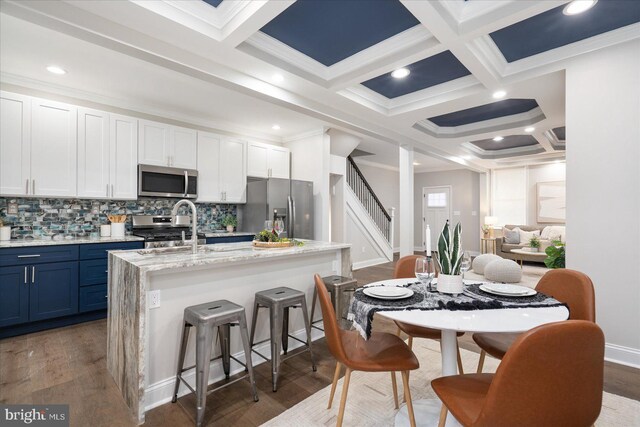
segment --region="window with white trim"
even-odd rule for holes
[[[447,205],[447,194],[443,192],[444,193],[429,193],[427,197],[427,206],[430,207],[446,207]]]

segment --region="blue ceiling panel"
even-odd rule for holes
[[[391,77],[390,73],[379,76],[364,82],[362,84],[372,90],[388,98],[394,98],[472,74],[449,50],[441,53],[414,63],[405,67],[411,71],[409,76],[402,79],[398,79]]]
[[[555,128],[552,130],[556,137],[559,141],[565,141],[566,135],[566,129],[563,125],[563,127],[559,127]]]
[[[433,123],[441,127],[449,127],[460,126],[492,119],[509,116],[526,112],[538,107],[537,102],[533,99],[509,99],[471,108],[434,117],[428,119]]]
[[[260,30],[296,50],[312,58],[326,66],[330,66],[363,50],[419,24],[418,20],[397,0],[342,0],[338,1],[328,0],[298,0]]]
[[[218,7],[222,2],[224,0],[203,0],[204,2],[209,4],[210,5],[214,7]]]
[[[592,8],[580,14],[568,16],[563,14],[563,5],[491,33],[490,36],[508,62],[512,62],[604,33],[635,23],[640,22],[640,0],[599,0]]]
[[[537,145],[538,141],[531,135],[510,135],[504,137],[504,139],[498,142],[488,139],[473,141],[470,143],[486,151],[493,151],[514,148],[526,147],[530,146]]]

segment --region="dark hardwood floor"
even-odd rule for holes
[[[106,368],[106,320],[92,322],[0,340],[0,403],[49,404],[70,403],[71,426],[133,426],[137,424],[125,405]],[[206,419],[207,425],[232,426],[256,426],[274,417],[330,384],[335,364],[323,339],[313,343],[318,369],[313,373],[308,352],[301,352],[283,363],[279,390],[275,393],[271,392],[270,366],[265,362],[255,368],[260,401],[254,404],[247,381],[240,381],[208,396]],[[192,426],[195,402],[192,394],[179,399],[177,404],[169,403],[147,412],[145,426]],[[640,370],[606,362],[605,367],[605,391],[640,401]],[[356,279],[362,284],[391,277],[393,273],[393,262],[353,272]],[[376,330],[395,332],[395,324],[377,316],[372,327]],[[468,334],[460,339],[461,347],[475,352],[479,351]]]

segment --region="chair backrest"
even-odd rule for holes
[[[342,337],[343,332],[338,325],[336,315],[334,310],[327,290],[321,277],[317,273],[314,277],[315,284],[322,311],[325,337],[330,351],[337,360],[343,364],[346,359],[346,354],[342,342]]]
[[[401,258],[397,261],[394,270],[394,278],[415,278],[415,259],[424,257],[420,255],[409,255]]]
[[[580,320],[570,320],[540,326],[521,335],[512,345],[500,364],[489,388],[483,408],[473,426],[523,426],[592,426],[597,419],[601,409],[603,389],[604,351],[604,336],[601,329],[593,322]]]
[[[570,312],[569,319],[574,320],[586,320],[595,322],[595,296],[593,284],[590,278],[585,274],[574,270],[566,269],[554,269],[547,272],[540,280],[536,288],[536,290],[553,297],[558,300],[567,304]]]

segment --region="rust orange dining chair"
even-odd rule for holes
[[[408,344],[410,349],[412,347],[414,338],[421,338],[437,340],[441,339],[441,330],[417,326],[402,322],[396,321],[395,322],[398,328],[397,335],[403,332],[409,336]],[[396,263],[394,271],[394,278],[415,278],[415,263],[417,258],[423,258],[419,255],[409,255],[401,258]],[[458,347],[457,354],[457,360],[459,372],[464,374],[460,352]],[[465,332],[458,332],[456,336],[462,336]]]
[[[325,331],[325,337],[330,351],[337,361],[327,409],[331,408],[336,387],[343,364],[346,368],[336,427],[342,426],[350,379],[352,371],[381,372],[391,372],[393,383],[394,400],[397,409],[398,403],[394,372],[400,371],[402,375],[405,397],[411,426],[415,427],[415,421],[409,385],[408,372],[419,368],[419,362],[414,354],[404,341],[395,335],[382,332],[373,332],[368,340],[363,339],[355,330],[342,330],[338,325],[335,312],[332,307],[329,295],[320,276],[316,274],[314,279],[322,311]]]
[[[464,427],[531,427],[548,426],[581,427],[592,426],[600,414],[603,394],[604,348],[605,343],[602,331],[594,322],[582,320],[569,320],[540,326],[520,335],[505,355],[495,374],[472,374],[443,377],[431,381],[432,387],[443,403],[439,426],[444,426],[448,410]]]
[[[571,269],[555,269],[547,272],[539,281],[536,290],[567,304],[569,308],[569,320],[583,320],[595,322],[595,295],[592,280],[585,274]],[[502,359],[507,351],[515,340],[521,334],[515,333],[475,333],[472,337],[481,350],[477,373],[481,373],[487,353],[498,359]]]

